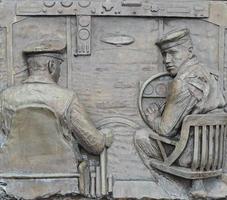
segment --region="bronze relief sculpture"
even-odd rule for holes
[[[227,80],[227,5],[225,1],[217,0],[99,0],[0,0],[0,200],[61,200],[154,199],[182,200],[207,199],[226,199],[227,194],[226,128],[227,122],[226,96]]]

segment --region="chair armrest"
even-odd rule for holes
[[[163,136],[157,135],[159,134],[152,133],[148,136],[151,138],[165,143],[168,144],[175,146],[176,146],[177,142],[178,141],[172,140]]]

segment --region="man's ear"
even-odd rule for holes
[[[49,61],[48,62],[48,69],[51,74],[54,72],[54,62],[55,61],[51,60]]]

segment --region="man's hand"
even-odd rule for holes
[[[160,116],[160,114],[159,107],[155,104],[151,104],[146,110],[145,114],[148,121],[148,122],[152,122],[156,117]]]
[[[101,132],[102,132],[104,137],[105,137],[105,145],[107,148],[111,146],[113,142],[114,137],[113,136],[112,129],[106,128],[102,129]]]

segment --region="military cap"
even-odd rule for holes
[[[189,29],[180,29],[182,30],[173,31],[169,32],[163,36],[160,40],[156,42],[156,45],[162,50],[164,50],[173,47],[183,44],[187,42],[190,42],[192,44],[191,38],[190,37],[190,33]]]
[[[42,41],[34,42],[32,43],[27,46],[23,51],[24,54],[27,55],[45,54],[52,54],[59,55],[57,58],[61,55],[58,54],[62,54],[66,46],[64,45],[66,44],[59,40],[40,40]],[[54,55],[53,57],[55,57]]]

